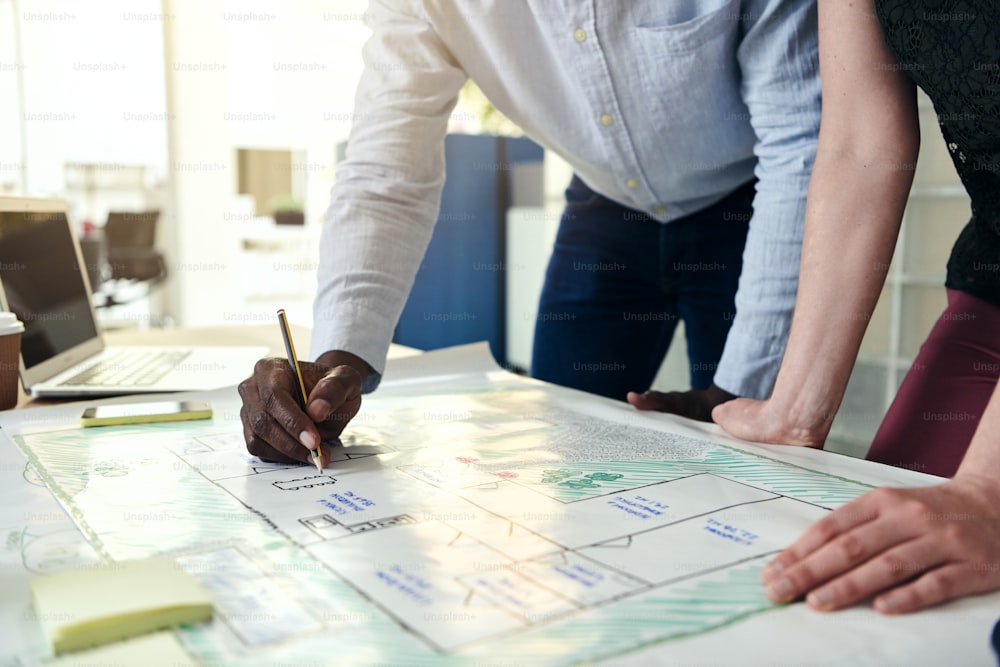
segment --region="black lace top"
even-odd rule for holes
[[[971,199],[972,218],[959,235],[949,260],[946,286],[966,292],[1000,307],[1000,0],[875,0],[877,13],[888,45],[898,58],[900,66],[928,95],[933,102],[941,130],[959,175]]]

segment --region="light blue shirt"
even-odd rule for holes
[[[816,0],[372,0],[367,15],[374,34],[364,48],[365,68],[359,87],[346,161],[340,166],[322,238],[312,351],[343,349],[362,357],[381,375],[389,342],[434,226],[444,176],[443,137],[461,85],[471,76],[495,106],[537,142],[562,156],[593,190],[666,223],[713,204],[756,175],[758,183],[737,298],[737,311],[715,379],[717,386],[739,395],[764,399],[770,393],[783,354],[794,305],[808,180],[815,154],[820,112]],[[378,376],[367,382],[366,391],[377,386]]]

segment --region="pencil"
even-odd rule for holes
[[[302,377],[301,371],[294,347],[286,315],[284,309],[279,309],[277,313],[288,360],[295,380],[294,388],[297,401],[301,409],[305,412],[307,395]],[[312,452],[313,460],[318,470],[322,473],[320,443]]]

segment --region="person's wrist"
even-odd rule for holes
[[[997,477],[995,471],[978,469],[974,466],[963,463],[952,477],[952,481],[968,487],[981,489],[994,494],[1000,492],[1000,477]]]
[[[322,353],[317,359],[317,363],[333,368],[340,366],[349,366],[358,372],[361,378],[362,383],[375,371],[369,364],[359,357],[349,352],[338,350],[333,350]]]
[[[783,423],[783,429],[790,443],[821,447],[829,434],[837,410],[826,397],[818,397],[804,391],[796,392],[785,392],[776,387],[769,401],[771,409]]]

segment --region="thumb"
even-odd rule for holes
[[[340,420],[345,422],[351,419],[360,407],[361,399],[361,376],[353,367],[342,365],[329,370],[313,387],[308,400],[308,413],[316,421],[327,421],[335,416]]]

